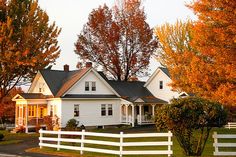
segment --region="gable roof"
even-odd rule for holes
[[[12,100],[15,100],[19,98],[22,99],[22,98],[25,99],[42,99],[49,98],[49,97],[44,95],[41,93],[21,93],[17,94],[14,98],[13,96]]]
[[[79,70],[71,71],[66,72],[68,71],[51,70],[45,69],[40,71],[41,74],[44,79],[45,80],[53,95],[59,97],[62,95],[72,86],[87,72],[88,72],[90,68],[86,68],[84,69]]]
[[[159,69],[163,71],[169,78],[171,78],[170,74],[167,68],[165,67],[159,67]]]
[[[149,103],[167,103],[166,101],[159,99],[152,95],[150,91],[146,88],[144,86],[145,82],[135,81],[130,82],[124,81],[118,81],[108,80],[108,82],[117,92],[121,97],[122,98],[131,102],[136,102],[136,100],[140,99],[144,101],[142,102]]]
[[[161,71],[167,76],[170,78],[171,78],[170,75],[170,74],[167,68],[163,67],[158,67],[150,77],[144,85],[144,87],[147,87],[150,82],[155,78],[157,74]]]

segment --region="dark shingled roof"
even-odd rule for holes
[[[89,69],[85,68],[87,69],[76,70],[72,71],[65,71],[53,70],[45,69],[40,71],[43,77],[50,89],[53,95],[59,97],[65,93],[74,83],[75,82],[77,82]]]
[[[19,95],[23,97],[25,99],[44,99],[48,97],[46,96],[41,93],[20,93]]]
[[[170,74],[167,68],[163,67],[158,67],[170,78],[171,78]]]
[[[50,89],[54,96],[55,96],[60,89],[61,87],[64,83],[66,79],[75,73],[79,71],[78,70],[74,71],[64,72],[66,71],[53,70],[43,69],[45,70],[41,70],[40,73],[41,73],[43,77]]]
[[[61,98],[119,98],[115,95],[99,95],[85,94],[67,94]]]
[[[144,86],[145,82],[135,81],[130,82],[124,81],[115,81],[109,80],[108,82],[113,88],[122,98],[132,102],[134,102],[138,99],[140,98],[141,99],[146,103],[167,103],[166,101],[159,99],[153,96],[150,91],[146,88]]]

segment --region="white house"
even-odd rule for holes
[[[45,69],[38,72],[35,77],[27,93],[17,94],[13,99],[16,103],[16,127],[23,125],[28,133],[28,128],[38,125],[43,125],[43,117],[47,115],[55,116],[59,117],[59,121],[60,127],[65,127],[68,120],[73,118],[77,120],[80,125],[89,126],[104,126],[124,124],[135,125],[149,124],[153,123],[153,118],[156,107],[167,103],[174,97],[178,97],[179,93],[172,91],[168,85],[171,81],[167,68],[157,68],[157,69],[147,82],[134,81],[130,82],[108,80],[102,72],[97,71],[92,67],[91,63],[87,63],[85,68],[77,70],[69,71],[69,66],[65,65],[63,71]]]

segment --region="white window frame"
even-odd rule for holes
[[[90,85],[89,81],[85,81],[85,91],[90,91],[90,86],[89,83]],[[87,87],[87,85],[88,85],[88,86]]]
[[[113,116],[113,105],[111,104],[107,104],[107,115],[109,116]],[[111,111],[111,115],[110,113]]]
[[[101,104],[101,116],[104,117],[109,117],[113,116],[113,112],[114,114],[113,109],[113,104]]]
[[[101,116],[103,117],[107,115],[106,106],[106,104],[101,104]],[[104,113],[105,111],[105,115]]]
[[[80,105],[79,104],[74,104],[74,116],[76,118],[80,117]],[[77,111],[77,114],[76,114]],[[78,115],[77,115],[78,114]]]
[[[164,87],[164,83],[161,79],[161,81],[159,81],[159,89],[163,89]]]
[[[96,91],[96,82],[95,81],[91,81],[91,91]]]

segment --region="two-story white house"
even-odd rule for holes
[[[16,103],[16,127],[23,126],[26,128],[26,132],[28,132],[28,128],[38,125],[43,125],[43,117],[47,115],[55,116],[59,117],[59,121],[60,127],[65,127],[68,120],[74,118],[79,122],[79,125],[90,126],[105,126],[125,124],[132,125],[152,124],[156,107],[168,103],[170,99],[178,97],[181,93],[172,91],[168,85],[171,81],[167,68],[159,67],[148,80],[147,82],[135,81],[130,82],[109,80],[107,78],[103,73],[94,69],[91,63],[87,63],[86,67],[78,70],[70,71],[68,65],[65,65],[63,71],[45,69],[38,72],[35,77],[27,93],[17,94],[13,99]]]

